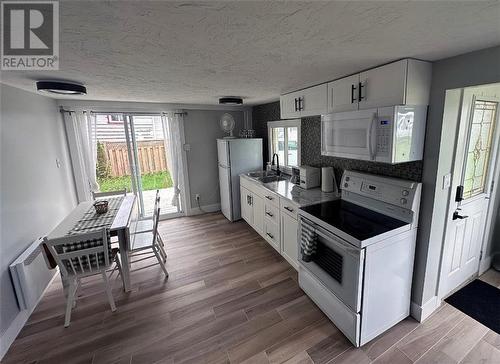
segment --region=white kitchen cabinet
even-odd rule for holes
[[[358,100],[359,74],[357,74],[337,80],[328,83],[328,113],[345,111],[358,110]]]
[[[262,197],[242,186],[240,186],[241,210],[241,215],[244,220],[255,229],[258,233],[262,234],[264,231],[264,205]]]
[[[325,83],[320,85],[308,88],[302,91],[301,102],[300,100],[301,117],[313,116],[314,115],[319,115],[327,113],[327,84]]]
[[[361,94],[359,98],[359,108],[364,109],[405,104],[406,73],[407,63],[406,59],[398,62],[391,63],[383,66],[368,70],[359,74],[359,78],[361,86]]]
[[[253,205],[252,203],[253,211],[253,228],[260,234],[262,234],[264,230],[264,205],[262,197],[259,196],[254,193],[252,193],[252,197]]]
[[[327,112],[327,83],[319,85],[295,92],[280,96],[281,118],[284,119],[296,118],[324,114]]]
[[[399,105],[428,105],[432,72],[432,65],[428,62],[411,59],[404,59],[337,80],[328,83],[328,113],[375,108]]]
[[[281,119],[291,119],[298,118],[302,115],[299,106],[299,99],[301,96],[300,92],[294,92],[280,96],[280,107]]]
[[[252,226],[253,224],[253,215],[252,198],[252,194],[249,190],[244,187],[240,186],[241,209],[241,215],[242,217],[246,222]]]
[[[298,243],[299,245],[298,236],[298,221],[291,216],[292,215],[285,213],[281,213],[281,232],[282,230],[281,239],[282,239],[281,246],[281,250],[282,254],[292,266],[296,269],[298,269]]]
[[[270,244],[270,245],[280,253],[281,253],[280,248],[280,226],[276,223],[270,219],[266,218],[264,220],[264,237]]]

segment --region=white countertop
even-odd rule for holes
[[[307,189],[303,189],[287,180],[277,181],[278,182],[263,183],[255,178],[250,177],[246,174],[241,174],[240,177],[244,178],[269,190],[293,202],[299,206],[303,206],[334,200],[339,198],[339,195],[335,193],[330,193],[322,192],[320,188]]]

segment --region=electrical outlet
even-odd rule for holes
[[[200,199],[200,194],[195,194],[195,198],[198,202]]]

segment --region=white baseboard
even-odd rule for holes
[[[16,317],[7,329],[6,331],[1,334],[0,339],[0,362],[28,320],[30,316],[38,304],[40,300],[44,295],[47,289],[52,283],[59,274],[58,269],[52,278],[46,287],[44,291],[40,297],[36,305],[32,308],[28,310],[24,310],[20,311]]]
[[[441,301],[439,300],[437,296],[433,296],[433,297],[421,306],[416,303],[412,301],[410,307],[410,315],[414,318],[419,322],[423,322],[427,318],[441,305]]]
[[[188,213],[187,214],[188,216],[192,216],[207,213],[216,212],[221,210],[221,208],[220,203],[215,204],[202,206],[201,205],[201,209],[198,207],[192,207]]]
[[[479,275],[481,275],[487,271],[491,266],[492,264],[492,260],[493,256],[491,255],[484,257],[481,261],[479,269]]]

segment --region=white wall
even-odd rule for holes
[[[185,118],[185,137],[186,143],[190,145],[191,150],[187,152],[188,172],[190,185],[191,205],[194,209],[198,206],[194,195],[200,194],[200,206],[207,206],[214,205],[220,203],[220,198],[216,139],[224,137],[226,134],[219,128],[219,119],[225,111],[201,110],[189,110]],[[234,136],[238,135],[243,126],[243,112],[233,111],[229,113],[235,118],[235,125]]]
[[[446,207],[449,190],[441,188],[443,176],[452,171],[452,157],[455,144],[448,141],[454,140],[454,134],[459,119],[449,113],[445,114],[445,96],[447,90],[476,85],[488,84],[500,81],[500,47],[495,47],[438,61],[433,64],[433,72],[430,101],[425,144],[423,178],[423,188],[420,217],[412,295],[412,301],[417,305],[422,306],[429,302],[436,296],[439,276],[439,270],[445,222],[447,216]],[[459,97],[449,92],[450,97]]]
[[[76,198],[63,121],[57,107],[55,100],[5,85],[0,84],[1,103],[0,108],[0,151],[1,157],[0,196],[0,316],[0,333],[2,337],[13,322],[20,313],[9,273],[9,264],[35,239],[48,233],[66,216],[76,204]],[[61,161],[61,168],[56,167],[56,157]]]

